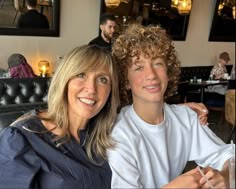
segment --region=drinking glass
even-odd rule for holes
[[[235,156],[229,159],[229,177],[230,189],[235,189]]]

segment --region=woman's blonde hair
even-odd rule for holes
[[[108,99],[105,105],[99,113],[95,117],[90,120],[90,128],[89,137],[86,143],[86,151],[90,160],[95,161],[92,154],[96,154],[106,160],[106,149],[112,146],[110,139],[110,135],[116,116],[117,111],[117,107],[119,103],[119,97],[117,77],[117,71],[114,64],[110,53],[98,47],[94,46],[84,45],[85,46],[78,47],[74,49],[65,56],[60,64],[57,69],[51,81],[48,93],[48,109],[47,120],[51,121],[58,127],[62,129],[62,134],[56,138],[56,140],[66,142],[71,136],[69,132],[68,104],[67,92],[68,88],[68,82],[80,73],[85,72],[92,69],[105,67],[108,66],[110,71],[111,79],[111,91]]]
[[[177,57],[177,54],[170,38],[166,33],[166,31],[159,26],[147,26],[147,27],[137,24],[132,24],[116,39],[112,47],[112,53],[119,67],[119,84],[121,105],[123,106],[132,103],[132,98],[130,90],[126,89],[128,79],[127,78],[128,67],[132,65],[131,57],[139,56],[142,52],[146,57],[155,58],[160,57],[166,59],[167,72],[169,79],[168,87],[165,93],[165,98],[172,95],[177,89],[177,84],[179,79],[180,71],[180,63]]]

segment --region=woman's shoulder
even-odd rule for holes
[[[40,167],[40,160],[39,158],[25,136],[24,136],[20,130],[15,127],[9,126],[3,130],[0,134],[0,172],[1,178],[0,180],[5,182],[0,182],[0,188],[4,188],[8,187],[13,188],[20,188],[30,186],[28,185],[33,183],[31,183],[35,173]],[[21,173],[20,175],[17,173]]]
[[[24,131],[31,130],[36,130],[34,129],[40,130],[40,127],[37,126],[40,124],[40,119],[36,116],[35,111],[31,111],[23,115],[16,120],[9,126],[7,127],[3,130],[2,131],[0,135],[0,142],[2,142],[2,140],[6,140],[6,142],[18,144],[24,145],[27,141],[25,138],[25,136]]]
[[[28,112],[28,113],[19,118],[9,126],[3,130],[0,134],[0,146],[4,146],[3,151],[0,150],[0,154],[4,154],[10,157],[15,157],[18,153],[22,153],[22,155],[26,154],[28,152],[33,150],[31,143],[38,137],[34,136],[38,134],[38,133],[43,131],[44,127],[41,126],[41,120],[36,116],[35,112]]]
[[[41,131],[45,128],[41,126],[41,119],[37,116],[38,112],[37,110],[33,110],[26,113],[20,117],[15,121],[11,124],[11,127],[17,128],[17,129],[22,131],[27,130],[35,130],[36,132]]]

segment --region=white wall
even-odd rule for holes
[[[33,67],[36,72],[37,70],[37,61],[44,59],[49,60],[52,64],[56,66],[57,56],[61,56],[73,48],[79,45],[85,44],[95,36],[98,34],[98,28],[100,9],[100,0],[61,0],[61,4],[60,37],[43,37],[21,36],[8,36],[0,35],[0,68],[7,68],[7,60],[9,56],[13,53],[20,53],[24,55],[28,61]]]
[[[98,30],[100,7],[100,0],[61,0],[61,12],[60,33],[60,37],[43,37],[21,36],[8,36],[0,35],[0,68],[7,68],[7,58],[13,53],[22,53],[33,67],[36,72],[37,70],[37,63],[39,60],[46,59],[52,63],[52,66],[56,66],[57,56],[61,56],[76,46],[88,43],[93,38],[98,34]],[[178,54],[183,66],[208,65],[214,64],[217,60],[217,56],[223,51],[227,51],[230,55],[231,59],[231,63],[235,63],[235,44],[231,42],[208,42],[208,37],[210,30],[214,8],[215,0],[194,0],[189,22],[186,41],[174,41]]]
[[[231,59],[230,64],[235,63],[235,42],[208,42],[208,37],[210,32],[211,24],[213,17],[214,7],[216,0],[194,0],[192,10],[190,17],[187,33],[186,41],[175,41],[175,46],[178,52],[181,61],[183,66],[207,65],[211,65],[215,64],[218,59],[218,56],[221,52],[226,51],[229,53]]]

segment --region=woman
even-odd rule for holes
[[[48,96],[48,110],[42,111],[35,111],[17,121],[10,127],[6,128],[0,136],[0,188],[102,188],[100,189],[110,188],[111,176],[111,171],[106,161],[106,148],[113,146],[109,139],[109,134],[115,118],[118,104],[118,91],[116,69],[109,52],[103,50],[94,46],[81,46],[73,50],[67,54],[53,76],[49,89]]]

